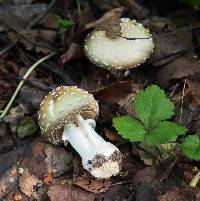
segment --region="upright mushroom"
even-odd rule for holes
[[[135,20],[131,20],[127,18],[121,18],[120,22],[121,34],[119,35],[115,35],[115,37],[111,37],[106,31],[96,29],[90,33],[88,35],[85,41],[84,48],[85,54],[92,62],[101,67],[110,70],[124,70],[136,67],[145,62],[153,51],[154,44],[153,43],[152,36],[149,31],[149,30],[144,27],[141,23],[137,23]],[[110,27],[111,33],[112,31],[112,27]]]
[[[52,91],[45,97],[40,106],[39,117],[39,123],[43,136],[47,138],[51,143],[56,144],[64,143],[64,145],[66,141],[69,141],[73,148],[78,152],[82,159],[82,163],[84,168],[90,172],[94,177],[99,178],[108,178],[116,174],[120,171],[120,167],[122,156],[118,148],[109,142],[106,142],[101,136],[96,133],[94,129],[96,125],[94,118],[98,113],[99,109],[98,104],[92,95],[86,91],[73,86],[65,87],[67,86],[62,86],[58,87]]]

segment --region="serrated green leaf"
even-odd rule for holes
[[[156,145],[163,144],[169,142],[175,141],[179,135],[185,134],[187,130],[186,128],[179,125],[175,123],[167,121],[160,122],[153,131],[148,134],[145,139],[146,139],[146,142],[150,145]]]
[[[188,157],[189,159],[200,160],[200,140],[198,136],[196,135],[191,135],[189,136],[185,139],[181,145],[181,149],[184,155]]]
[[[118,132],[122,137],[131,141],[134,142],[142,141],[144,139],[145,131],[143,125],[138,121],[129,116],[123,116],[121,117],[117,117],[113,119],[113,122],[114,126]]]
[[[174,107],[174,105],[166,96],[164,91],[157,86],[153,85],[145,89],[145,91],[140,91],[138,95],[136,96],[134,104],[135,105],[135,109],[139,117],[147,129],[153,128],[155,126],[160,123],[160,121],[169,119],[174,113],[173,111]]]

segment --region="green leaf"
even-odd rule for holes
[[[35,122],[30,118],[32,117],[23,117],[25,118],[21,119],[17,128],[17,133],[18,137],[22,138],[30,136],[36,132],[37,130],[37,126]]]
[[[191,135],[189,136],[185,139],[181,145],[181,149],[184,155],[188,157],[190,159],[196,160],[200,160],[200,140],[198,136],[196,135]]]
[[[139,117],[147,129],[150,129],[160,123],[160,121],[168,119],[174,114],[173,110],[174,108],[174,104],[166,97],[165,92],[155,85],[153,85],[149,87],[144,91],[140,91],[138,95],[136,96],[135,101],[135,109]]]
[[[179,135],[186,133],[187,129],[184,127],[178,125],[178,124],[172,122],[166,121],[164,121],[159,124],[158,124],[156,128],[146,136],[146,142],[150,145],[156,145],[163,144],[169,142],[175,141]]]
[[[113,119],[113,122],[114,126],[118,131],[120,135],[124,138],[134,142],[142,141],[144,139],[145,131],[143,125],[138,121],[129,116],[123,116],[121,117],[117,117]]]
[[[61,32],[65,32],[67,30],[73,25],[74,25],[74,22],[72,20],[64,19],[60,19],[58,23],[58,26]]]

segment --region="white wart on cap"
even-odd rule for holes
[[[98,66],[110,70],[124,70],[136,67],[140,65],[145,62],[153,51],[154,46],[152,36],[149,31],[149,30],[144,27],[141,23],[137,23],[135,20],[131,20],[127,18],[121,18],[121,24],[120,22],[121,30],[121,36],[123,37],[118,36],[113,38],[108,35],[105,31],[97,30],[92,31],[87,37],[85,41],[84,48],[85,53],[88,58],[94,63]],[[130,40],[126,39],[129,38]]]

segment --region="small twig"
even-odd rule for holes
[[[117,36],[128,40],[132,40],[143,39],[152,39],[152,37],[148,37],[142,38],[144,37],[139,38],[141,37],[137,38],[129,38],[121,35],[117,35]]]
[[[128,181],[119,182],[112,184],[112,186],[125,184],[128,183],[133,182],[133,180],[126,180]]]
[[[181,102],[180,115],[179,123],[181,124],[182,122],[183,106],[185,93],[185,89],[187,81],[187,79],[185,79],[184,82],[182,93]]]
[[[56,54],[56,52],[53,52],[49,54],[39,60],[31,66],[23,77],[23,80],[21,80],[16,89],[13,95],[8,103],[5,108],[3,112],[0,116],[0,121],[2,121],[4,117],[7,113],[16,97],[22,86],[25,81],[32,72],[37,66],[43,62]]]
[[[127,200],[130,201],[131,201],[132,198],[135,193],[134,191],[133,191],[129,199]]]

